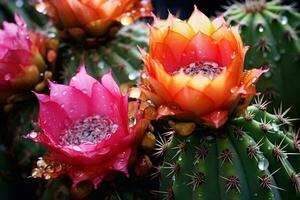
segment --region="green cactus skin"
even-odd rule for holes
[[[39,28],[44,26],[47,22],[47,17],[44,15],[40,13],[32,6],[28,0],[0,0],[0,23],[2,24],[3,21],[13,21],[13,17],[15,12],[19,14],[24,18],[26,22],[28,27],[33,28]]]
[[[160,190],[156,191],[161,199],[171,200],[171,199],[228,200],[240,199],[245,200],[249,199],[253,200],[272,199],[280,200],[300,198],[300,163],[298,133],[292,131],[289,121],[282,116],[269,114],[266,110],[265,103],[261,104],[258,103],[248,107],[243,116],[230,119],[222,129],[210,129],[203,127],[197,127],[192,135],[185,137],[175,134],[171,134],[171,136],[161,137],[156,146],[157,151],[154,155],[163,155],[164,160],[161,166],[157,167],[160,178]]]
[[[139,71],[143,65],[140,58],[140,53],[137,47],[144,48],[148,47],[148,29],[145,24],[141,22],[137,22],[137,23],[124,27],[111,39],[102,43],[100,41],[98,46],[94,48],[89,48],[82,46],[66,46],[62,51],[63,57],[61,58],[62,62],[63,74],[62,74],[64,82],[67,82],[74,74],[77,68],[84,63],[86,66],[90,74],[97,78],[101,77],[105,73],[111,68],[114,75],[120,83],[129,82],[136,82],[139,77]]]
[[[300,93],[300,86],[298,77],[300,73],[300,34],[299,30],[300,24],[300,14],[295,11],[292,6],[282,5],[280,1],[275,1],[265,2],[262,0],[246,0],[246,3],[236,3],[226,8],[224,16],[228,23],[233,25],[240,24],[242,38],[246,45],[251,46],[246,57],[246,68],[250,68],[267,65],[270,65],[270,70],[258,84],[258,89],[272,98],[276,106],[282,101],[285,108],[292,106],[291,115],[295,117],[300,115],[300,98],[298,94]]]

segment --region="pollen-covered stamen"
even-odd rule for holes
[[[94,144],[108,138],[116,132],[118,128],[118,125],[113,123],[108,117],[95,115],[97,116],[94,116],[88,117],[82,120],[77,121],[67,129],[63,133],[60,138],[60,143],[63,145],[73,145],[90,144]]]
[[[214,79],[215,77],[219,75],[223,72],[225,68],[214,62],[196,62],[189,64],[190,65],[181,68],[180,70],[182,70],[186,75],[193,76],[197,75],[200,73],[210,79]],[[180,71],[177,71],[173,73],[174,75],[178,73]]]

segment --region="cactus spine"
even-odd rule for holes
[[[300,186],[300,163],[298,134],[292,131],[289,123],[289,119],[285,119],[282,115],[273,115],[266,112],[264,105],[258,103],[248,107],[244,115],[230,120],[223,128],[215,130],[203,127],[198,127],[191,136],[185,137],[175,134],[166,138],[161,136],[161,141],[157,142],[157,151],[165,156],[162,166],[158,167],[161,181],[159,195],[161,199],[209,199],[207,200],[219,199],[298,199]]]
[[[246,58],[246,67],[249,68],[266,65],[270,66],[270,72],[265,75],[265,76],[258,86],[259,90],[270,96],[277,105],[282,101],[285,108],[293,106],[291,114],[298,117],[300,114],[300,97],[299,99],[300,85],[297,77],[300,72],[300,45],[299,38],[300,14],[295,11],[292,6],[283,5],[278,1],[274,1],[266,2],[262,0],[246,0],[246,3],[236,3],[226,8],[224,15],[228,22],[234,25],[239,23],[241,26],[241,34],[245,44],[251,46]]]

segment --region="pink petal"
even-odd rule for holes
[[[108,90],[98,83],[94,84],[92,90],[91,105],[92,111],[94,115],[107,116],[109,116],[115,123],[119,123],[119,122],[123,116],[121,117],[120,113],[120,109],[119,107],[121,98],[117,98],[111,94]]]
[[[79,68],[79,72],[72,78],[69,85],[72,86],[73,86],[84,93],[85,94],[87,94],[90,98],[92,95],[92,88],[94,84],[98,82],[98,81],[89,75],[87,73],[84,65]]]
[[[40,107],[39,114],[39,126],[52,140],[57,142],[58,140],[59,135],[63,132],[65,128],[69,126],[72,122],[60,105],[56,103],[49,100],[49,96],[47,99],[47,96],[43,95],[37,95],[39,102]]]
[[[70,119],[74,121],[76,121],[84,118],[89,116],[91,113],[89,109],[90,107],[90,98],[81,91],[75,88],[75,87],[58,84],[55,84],[49,81],[51,91],[50,94],[50,99],[58,104],[66,112]]]
[[[102,85],[111,93],[116,97],[118,98],[122,95],[121,94],[119,87],[115,81],[112,76],[112,72],[110,71],[104,75],[103,76],[101,80]]]

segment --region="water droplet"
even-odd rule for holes
[[[104,147],[100,149],[99,148],[98,153],[104,155],[102,154],[107,154],[110,150],[110,148],[106,147]]]
[[[260,25],[258,26],[258,30],[261,34],[264,30],[264,29],[262,25]]]
[[[135,117],[131,116],[130,118],[129,116],[129,127],[131,127],[135,126],[136,122],[136,121]]]
[[[84,89],[81,91],[85,94],[87,94],[87,90],[85,89]]]
[[[64,97],[67,93],[67,91],[63,91],[62,94]]]
[[[267,159],[263,158],[262,157],[259,161],[258,166],[258,168],[262,171],[266,170],[269,166],[269,163]]]
[[[284,25],[286,25],[288,22],[288,18],[286,16],[282,16],[281,20],[281,24]]]
[[[265,73],[264,72],[264,77],[268,78],[271,77],[271,72],[269,71]]]
[[[15,3],[18,8],[21,8],[24,4],[23,0],[17,0],[16,3]]]
[[[78,151],[82,151],[81,147],[79,146],[73,146],[73,148],[72,146],[73,150]]]
[[[46,4],[42,1],[41,1],[35,5],[35,9],[40,13],[46,14]]]
[[[54,92],[53,95],[54,97],[58,95],[58,92]]]
[[[61,107],[64,108],[66,106],[63,104],[61,104]]]
[[[32,132],[28,135],[32,138],[36,138],[37,136],[37,132],[33,132],[35,131]]]
[[[204,138],[209,141],[215,140],[214,139],[214,137],[212,136],[208,136]]]
[[[142,79],[144,79],[148,78],[148,75],[146,73],[142,73],[141,76]]]
[[[9,81],[11,79],[11,75],[12,74],[9,73],[5,74],[4,79],[5,81]]]
[[[274,58],[275,61],[279,61],[280,59],[280,55],[276,55]]]
[[[131,73],[128,75],[129,80],[137,80],[135,79],[139,78],[140,73],[137,71],[135,71]]]
[[[99,62],[97,65],[99,69],[104,69],[105,66],[103,62]]]
[[[254,193],[253,195],[254,197],[258,197],[258,193]]]
[[[132,24],[134,20],[130,13],[125,14],[124,16],[122,16],[120,21],[122,25],[126,26]]]

